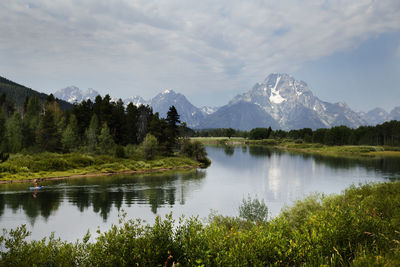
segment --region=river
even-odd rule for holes
[[[175,218],[185,215],[206,218],[212,211],[225,215],[238,215],[238,208],[243,198],[254,197],[265,200],[271,217],[277,216],[282,208],[313,193],[338,193],[353,184],[357,185],[369,182],[381,182],[400,178],[400,160],[395,158],[354,160],[291,153],[254,146],[220,147],[208,146],[207,151],[212,163],[207,169],[144,175],[122,175],[49,181],[41,183],[45,188],[35,193],[29,190],[30,184],[18,184],[0,185],[0,228],[12,229],[24,223],[32,233],[30,239],[40,239],[53,233],[63,240],[74,241],[82,238],[89,229],[94,237],[96,230],[106,231],[114,223],[118,223],[118,216],[125,212],[128,219],[141,219],[151,223],[157,215],[163,216],[171,212]]]

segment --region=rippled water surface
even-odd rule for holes
[[[118,221],[118,215],[124,210],[129,218],[141,218],[151,223],[157,215],[162,215],[172,212],[174,217],[198,215],[205,219],[212,209],[224,215],[238,215],[237,209],[242,199],[248,196],[263,198],[268,205],[271,217],[278,215],[281,208],[314,192],[328,193],[339,193],[352,184],[386,181],[400,178],[400,161],[394,158],[378,159],[353,160],[304,155],[272,150],[260,147],[245,147],[206,147],[212,164],[209,168],[188,171],[146,175],[122,175],[43,182],[44,189],[36,193],[29,190],[29,184],[0,185],[0,228],[14,228],[21,224],[26,224],[34,239],[39,239],[53,232],[62,239],[73,241],[79,238],[81,239],[88,229],[93,233],[98,229],[105,230]]]

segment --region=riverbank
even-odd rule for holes
[[[171,214],[162,219],[158,216],[152,226],[140,221],[127,219],[126,214],[121,216],[119,225],[113,225],[108,231],[101,233],[94,243],[90,243],[90,233],[73,243],[57,240],[54,236],[38,241],[27,241],[28,232],[25,225],[11,231],[4,231],[0,243],[3,248],[0,252],[0,265],[29,266],[34,265],[87,266],[131,266],[135,265],[144,266],[191,266],[195,265],[212,266],[301,266],[305,265],[332,266],[398,266],[400,262],[400,231],[399,227],[400,215],[400,182],[369,184],[358,187],[352,186],[339,195],[324,196],[312,195],[283,210],[279,216],[270,220],[265,219],[265,206],[256,201],[244,201],[238,210],[247,211],[236,217],[227,217],[212,213],[206,223],[195,217],[174,221]]]
[[[314,143],[310,143],[298,142],[285,139],[283,140],[272,139],[256,140],[249,140],[244,138],[204,137],[200,138],[193,138],[191,139],[196,140],[206,145],[258,145],[288,151],[322,155],[325,156],[344,157],[353,158],[367,157],[371,158],[386,157],[400,157],[400,147],[368,146],[330,146]]]
[[[103,155],[85,155],[73,153],[64,154],[50,153],[40,153],[38,154],[13,154],[6,162],[0,163],[0,184],[20,182],[30,182],[35,179],[46,180],[51,180],[88,177],[97,176],[104,176],[118,174],[130,174],[135,173],[158,172],[170,170],[175,170],[201,167],[201,163],[189,158],[176,156],[172,157],[160,157],[153,160],[147,160],[124,158],[119,158]]]

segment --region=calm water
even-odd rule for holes
[[[212,162],[210,168],[181,172],[171,172],[162,174],[113,176],[43,182],[45,189],[37,193],[35,198],[32,191],[27,190],[31,184],[0,185],[0,228],[14,228],[21,224],[26,224],[34,239],[39,239],[53,232],[64,240],[73,241],[84,236],[88,229],[93,235],[97,229],[105,230],[118,221],[118,215],[124,210],[129,218],[141,218],[151,223],[157,215],[162,215],[173,212],[174,217],[198,215],[202,218],[207,217],[212,209],[223,215],[237,215],[241,200],[249,195],[264,199],[268,206],[271,216],[277,216],[281,208],[314,192],[329,193],[339,193],[351,184],[386,181],[400,178],[400,161],[396,159],[364,160],[347,160],[274,151],[259,147],[206,147]]]

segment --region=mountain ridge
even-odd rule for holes
[[[400,107],[394,109],[390,114],[381,111],[355,112],[344,102],[331,103],[319,99],[309,88],[306,82],[297,80],[289,74],[283,73],[272,73],[265,78],[263,82],[257,83],[248,91],[233,97],[226,105],[219,107],[196,107],[182,94],[169,89],[165,90],[148,101],[138,95],[123,100],[126,106],[130,101],[137,106],[141,104],[150,105],[155,112],[159,112],[161,117],[165,117],[169,107],[174,105],[181,116],[181,121],[186,122],[189,127],[196,128],[213,128],[228,127],[245,130],[257,127],[269,127],[286,130],[302,128],[325,128],[342,125],[354,128],[364,125],[373,125],[395,118],[400,118]]]

